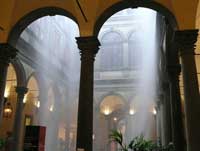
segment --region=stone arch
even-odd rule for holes
[[[115,69],[121,67],[123,63],[123,41],[125,40],[125,36],[121,35],[123,34],[116,30],[112,30],[107,32],[102,35],[100,41],[102,44],[102,46],[99,51],[99,57],[97,57],[97,64],[99,64],[99,67],[106,70]],[[117,53],[117,59],[113,59],[115,58],[112,56],[116,55]],[[115,47],[115,49],[111,49],[111,47]]]
[[[12,64],[15,70],[17,79],[17,86],[26,86],[26,75],[25,70],[22,64],[18,58],[17,58],[13,60],[11,60],[11,64]]]
[[[109,18],[116,13],[124,9],[131,8],[143,7],[147,8],[152,9],[160,13],[165,16],[167,20],[172,27],[174,29],[178,29],[178,24],[175,17],[171,11],[159,3],[154,1],[144,1],[146,0],[132,1],[125,0],[114,4],[110,7],[105,10],[98,18],[94,26],[93,35],[98,36],[99,32],[101,28],[108,18]]]
[[[107,93],[106,93],[100,97],[100,99],[96,102],[98,103],[96,103],[98,108],[99,108],[98,110],[100,111],[100,107],[100,106],[102,102],[106,97],[113,96],[119,97],[123,102],[124,103],[124,107],[128,107],[128,102],[124,96],[118,93],[113,92],[109,92]]]
[[[39,91],[39,93],[41,89],[42,89],[40,85],[42,84],[40,84],[42,81],[41,77],[40,79],[36,72],[32,72],[27,78],[26,82],[26,86],[28,86],[28,84],[31,78],[34,77],[37,82]]]
[[[17,41],[19,38],[24,29],[26,29],[27,26],[36,20],[42,17],[47,16],[62,15],[67,17],[73,20],[79,27],[77,19],[69,12],[61,8],[57,7],[44,7],[35,10],[29,13],[20,19],[14,26],[9,34],[8,39],[8,43],[14,46],[16,45]]]
[[[6,81],[5,88],[4,97],[8,98],[11,97],[12,97],[12,100],[16,100],[16,97],[17,93],[15,92],[15,88],[17,85],[18,80],[17,77],[16,68],[12,65],[14,64],[10,63],[7,70]]]
[[[40,102],[40,104],[45,104],[46,102],[45,98],[47,94],[47,82],[44,76],[40,74],[37,72],[32,72],[27,78],[26,83],[27,88],[28,86],[28,84],[31,78],[34,77],[34,78],[37,82],[38,89],[39,95],[38,93],[38,98]]]
[[[122,40],[122,41],[127,39],[125,38],[127,37],[123,34],[124,33],[119,30],[113,29],[109,29],[105,31],[100,35],[99,36],[99,40],[101,41],[105,35],[106,36],[108,34],[113,32],[119,34]]]
[[[30,125],[34,124],[38,124],[39,118],[38,114],[38,110],[40,107],[41,103],[39,97],[40,91],[39,86],[39,82],[37,80],[35,75],[33,74],[31,74],[28,79],[27,81],[27,85],[28,91],[25,96],[24,99],[24,119],[25,123],[27,122],[26,120],[27,116],[30,120],[28,124],[29,125],[30,123]]]
[[[98,102],[101,102],[104,98],[108,96],[113,95],[120,97],[125,103],[128,103],[127,97],[126,99],[122,94],[111,91],[109,92],[108,92],[102,95],[98,100]],[[100,105],[100,103],[97,104]]]
[[[31,94],[31,91],[35,91],[32,93],[35,93],[36,90],[36,88],[38,92],[37,91],[36,93],[39,93],[36,95],[38,95],[37,98],[39,95],[40,93],[39,82],[34,73],[33,73],[28,77],[27,82],[28,93],[27,94],[30,92]],[[31,86],[28,84],[32,83],[33,89],[29,87]]]

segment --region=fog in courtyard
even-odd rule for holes
[[[77,115],[78,103],[78,96],[80,73],[80,57],[75,38],[79,36],[79,30],[77,24],[73,21],[67,17],[61,16],[55,15],[57,16],[49,16],[41,18],[37,20],[28,26],[22,34],[18,42],[18,46],[19,50],[24,49],[24,52],[20,52],[20,55],[24,56],[24,53],[29,53],[33,54],[33,58],[27,58],[29,59],[37,64],[35,71],[32,71],[37,75],[36,79],[38,83],[38,94],[33,101],[33,103],[36,107],[36,111],[37,118],[33,121],[32,125],[38,125],[46,127],[46,132],[45,151],[56,151],[54,150],[65,151],[69,150],[71,151],[75,150],[76,142]],[[28,44],[28,49],[27,47],[23,47]],[[30,68],[27,64],[26,68]]]
[[[102,45],[96,58],[95,69],[95,90],[94,125],[94,150],[111,150],[113,151],[117,149],[116,143],[109,142],[109,135],[113,129],[121,131],[127,144],[130,140],[137,136],[143,135],[147,139],[156,140],[156,117],[155,102],[157,99],[157,85],[158,81],[157,64],[157,51],[158,46],[156,42],[156,21],[157,13],[153,10],[142,8],[138,8],[136,9],[127,9],[115,14],[106,21],[101,29],[98,37]]]
[[[149,9],[138,8],[136,9],[127,9],[117,13],[107,20],[101,29],[98,37],[101,43],[100,49],[95,61],[94,84],[94,110],[93,147],[95,151],[115,151],[117,146],[109,141],[108,137],[112,129],[117,129],[121,131],[127,141],[141,134],[146,138],[156,140],[155,125],[155,102],[157,98],[157,83],[158,79],[157,74],[157,60],[156,27],[156,12]],[[78,97],[80,73],[80,57],[75,38],[79,36],[79,30],[77,24],[69,18],[58,16],[47,16],[35,21],[22,33],[17,46],[20,51],[20,55],[24,56],[24,60],[29,59],[30,65],[23,65],[28,69],[30,69],[30,73],[35,72],[37,76],[38,88],[33,100],[35,107],[34,112],[38,115],[33,121],[32,125],[47,126],[45,151],[71,151],[75,150],[76,144],[77,119]],[[35,71],[30,68],[31,60],[37,64]],[[33,58],[27,58],[28,54],[32,54]]]

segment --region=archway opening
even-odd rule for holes
[[[24,104],[24,118],[23,116],[24,120],[22,121],[24,121],[22,125],[26,126],[33,125],[37,125],[38,123],[38,109],[40,106],[40,101],[39,96],[40,92],[38,82],[34,76],[35,75],[32,75],[29,80],[27,85],[28,91],[24,98],[23,102]]]
[[[0,128],[0,138],[6,139],[7,136],[8,138],[8,133],[12,133],[13,129],[14,120],[15,116],[16,107],[17,99],[17,94],[15,90],[15,88],[17,85],[17,78],[15,70],[12,64],[9,64],[7,73],[6,82],[4,97],[4,109],[7,105],[8,103],[10,106],[11,112],[8,116],[8,114],[5,114],[5,110],[4,110],[3,111],[3,120],[2,124]]]
[[[165,34],[165,20],[163,16],[157,12],[151,9],[139,7],[135,9],[125,9],[114,14],[105,22],[100,30],[98,37],[101,43],[101,46],[96,58],[95,67],[95,79],[94,92],[96,100],[97,101],[101,101],[101,97],[106,94],[120,94],[124,98],[127,105],[121,107],[120,111],[118,113],[120,118],[113,117],[114,122],[114,126],[111,128],[105,125],[109,125],[109,119],[112,115],[112,110],[108,108],[104,109],[106,114],[102,115],[101,111],[95,109],[98,107],[94,107],[94,122],[102,121],[100,128],[96,123],[93,130],[96,136],[102,136],[103,138],[94,140],[93,145],[93,150],[110,150],[114,151],[118,149],[119,146],[109,143],[109,135],[113,128],[121,131],[124,137],[124,141],[128,143],[135,137],[143,135],[145,139],[150,139],[155,142],[161,138],[156,131],[156,105],[159,101],[161,77],[160,76],[162,71],[161,58],[161,52],[163,51]],[[113,97],[109,103],[114,102],[118,103]],[[96,104],[102,106],[98,102],[94,102]]]
[[[24,29],[20,36],[13,35],[13,40],[11,35],[10,41],[19,51],[19,57],[25,67],[27,76],[31,75],[33,72],[38,81],[36,85],[40,88],[40,92],[36,95],[31,95],[36,99],[32,105],[34,108],[33,116],[36,117],[30,125],[38,125],[46,127],[46,146],[45,150],[51,151],[58,150],[75,150],[76,144],[76,129],[77,125],[75,114],[77,114],[77,104],[73,104],[78,97],[78,93],[80,69],[80,57],[75,38],[79,36],[79,31],[78,26],[75,21],[67,17],[59,15],[42,17],[46,15],[44,13],[40,14],[36,13],[35,15],[43,18],[36,18],[31,24],[29,15],[22,19],[22,23],[26,23],[26,17],[27,19],[27,24],[18,29],[25,28]],[[49,87],[56,87],[61,90],[60,95],[56,95],[56,90]],[[60,138],[59,129],[62,126],[62,132],[66,132]],[[34,12],[30,14],[34,19]],[[28,90],[32,92],[32,89]]]

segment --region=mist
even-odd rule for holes
[[[156,116],[155,103],[157,99],[158,81],[158,64],[157,60],[158,56],[158,45],[156,42],[156,21],[157,13],[151,9],[141,8],[135,9],[126,9],[115,14],[106,21],[101,29],[98,37],[101,43],[101,47],[97,56],[95,64],[95,91],[94,124],[94,135],[93,150],[117,150],[117,147],[115,143],[109,141],[109,135],[113,129],[115,129],[122,132],[125,142],[127,143],[134,138],[142,135],[146,139],[156,141]]]
[[[32,124],[33,125],[45,126],[46,128],[45,151],[65,150],[69,150],[71,151],[75,150],[76,144],[77,113],[78,103],[78,96],[80,73],[80,57],[75,38],[79,36],[79,30],[77,24],[69,18],[62,16],[57,15],[55,16],[49,16],[41,18],[37,20],[28,26],[22,34],[18,42],[18,47],[20,51],[21,49],[20,55],[24,56],[24,59],[28,59],[34,62],[35,66],[33,72],[37,77],[35,78],[40,80],[36,82],[38,82],[39,88],[39,94],[35,100],[35,108],[37,108],[37,112],[34,118],[36,118]],[[27,68],[31,66],[28,63]],[[29,53],[32,54],[30,58]]]
[[[136,9],[126,9],[115,14],[107,20],[101,29],[98,38],[101,42],[101,46],[95,60],[94,85],[94,94],[93,145],[93,150],[100,151],[113,151],[117,150],[117,146],[109,141],[109,135],[112,129],[116,129],[122,132],[126,143],[137,136],[142,135],[147,139],[156,140],[156,119],[155,102],[158,96],[157,91],[158,75],[157,71],[158,45],[156,42],[156,12],[152,10],[143,8]],[[32,61],[36,64],[34,71],[40,80],[38,94],[35,107],[38,108],[37,117],[33,124],[47,127],[46,132],[45,151],[53,151],[57,150],[62,151],[75,151],[76,145],[77,116],[79,83],[80,75],[80,56],[75,37],[79,37],[79,32],[77,24],[69,18],[56,15],[44,17],[37,20],[28,26],[22,34],[18,43],[18,48],[20,48],[20,55],[24,56],[24,60],[28,59]],[[32,58],[28,57],[31,53]],[[26,66],[30,68],[31,64]]]

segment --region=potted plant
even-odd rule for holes
[[[143,136],[138,136],[132,139],[128,145],[124,143],[123,136],[121,132],[116,130],[112,130],[110,135],[109,136],[110,140],[116,142],[118,145],[119,143],[120,149],[122,151],[130,151],[128,150],[135,151],[174,151],[174,146],[171,142],[169,145],[165,146],[158,145],[152,141],[150,140],[145,140]]]

